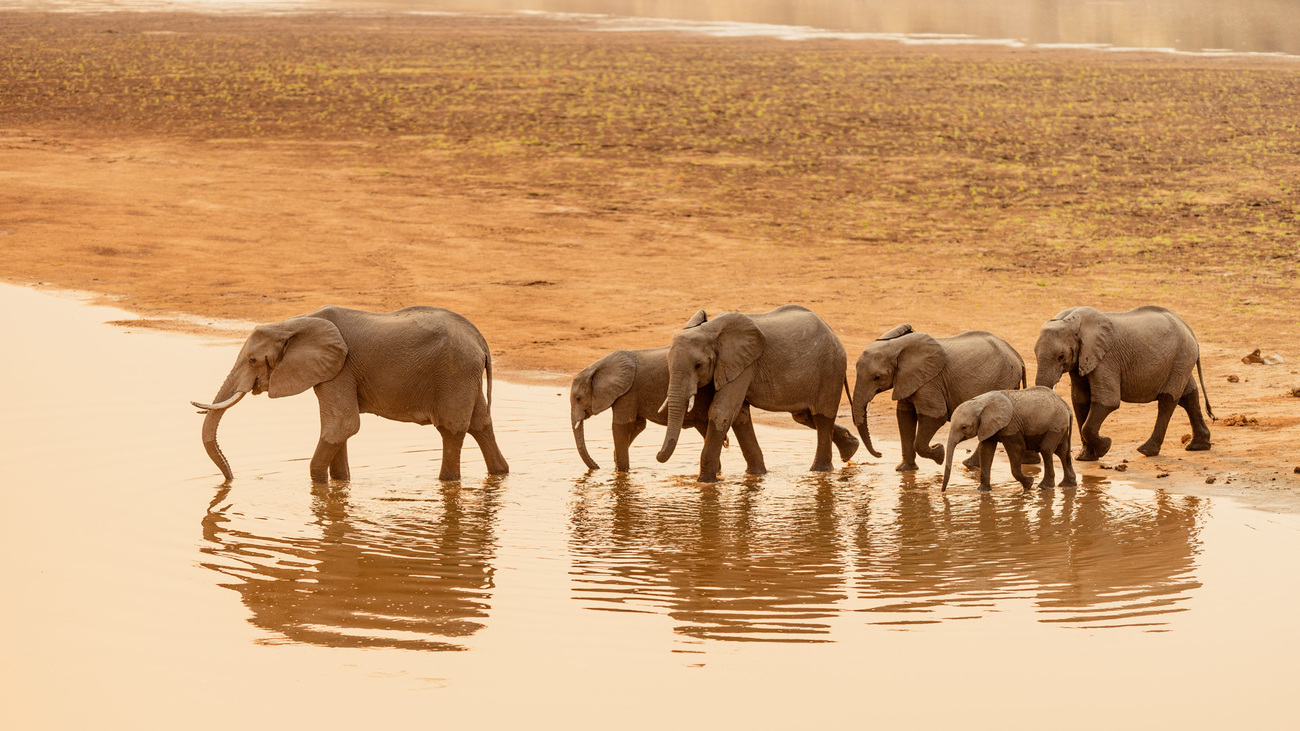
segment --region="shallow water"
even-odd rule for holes
[[[990,43],[1020,47],[1086,47],[1112,51],[1143,50],[1199,54],[1271,54],[1300,55],[1300,24],[1295,3],[1288,0],[827,0],[812,2],[801,0],[636,0],[0,0],[0,9],[78,11],[157,10],[192,10],[226,12],[283,12],[333,10],[387,10],[425,12],[463,12],[506,11],[610,17],[597,20],[601,30],[659,30],[733,36],[770,36],[792,39],[813,38],[880,39],[912,44]]]
[[[691,482],[699,437],[686,437],[668,466],[653,461],[663,431],[651,426],[633,448],[631,475],[586,471],[571,444],[565,389],[496,382],[493,417],[513,473],[492,479],[467,443],[461,483],[438,483],[436,431],[367,417],[350,447],[355,480],[319,487],[308,482],[306,460],[317,439],[315,398],[245,399],[223,420],[220,439],[237,477],[225,486],[199,444],[200,421],[186,402],[213,396],[239,345],[101,324],[126,314],[12,286],[0,286],[0,330],[6,343],[0,526],[0,573],[7,581],[0,619],[7,693],[0,720],[6,728],[249,728],[437,723],[438,727],[740,725],[771,727],[860,719],[891,725],[1062,726],[1286,726],[1300,634],[1290,616],[1300,593],[1292,558],[1300,544],[1300,516],[1261,513],[1225,500],[1178,495],[1087,477],[1079,489],[1022,493],[999,462],[992,494],[977,493],[971,473],[959,473],[947,494],[939,494],[937,466],[909,478],[892,472],[898,445],[883,441],[885,455],[820,475],[806,472],[815,437],[807,429],[758,428],[772,474],[745,478],[739,453],[724,452],[725,481],[712,487]],[[586,430],[597,462],[612,463],[607,417]]]

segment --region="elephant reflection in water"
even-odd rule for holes
[[[483,627],[494,586],[494,524],[500,501],[493,477],[480,489],[461,491],[459,483],[443,482],[440,501],[349,500],[349,487],[313,486],[311,515],[282,533],[268,534],[265,527],[276,524],[245,518],[228,503],[231,487],[223,487],[203,520],[205,566],[233,579],[222,585],[236,590],[251,613],[249,622],[288,641],[338,647],[381,647],[428,650],[463,650],[454,640],[469,637]]]
[[[679,623],[675,632],[696,639],[807,642],[829,641],[830,621],[838,612],[836,604],[846,599],[842,542],[837,531],[835,509],[839,478],[812,474],[790,486],[790,495],[773,495],[770,486],[760,490],[753,476],[740,486],[706,485],[697,490],[668,492],[624,474],[607,481],[579,479],[576,502],[571,513],[571,545],[578,598],[592,609],[665,613]]]
[[[1045,621],[1086,626],[1162,625],[1158,616],[1185,610],[1184,603],[1201,584],[1193,576],[1206,504],[1195,496],[1172,496],[1160,491],[1138,500],[1120,501],[1098,487],[1105,481],[1085,476],[1083,488],[1009,494],[974,494],[957,499],[933,494],[928,481],[906,479],[891,513],[859,522],[857,556],[863,578],[862,597],[873,604],[869,611],[898,617],[881,618],[883,624],[932,623],[947,618],[980,616],[1011,597],[1031,598]]]

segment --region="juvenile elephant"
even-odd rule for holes
[[[1090,307],[1077,307],[1064,310],[1042,326],[1035,348],[1037,362],[1036,385],[1054,387],[1065,372],[1071,376],[1071,399],[1080,429],[1081,450],[1076,459],[1089,462],[1105,456],[1111,445],[1111,439],[1098,434],[1102,423],[1122,402],[1143,403],[1158,401],[1156,425],[1149,439],[1137,449],[1146,456],[1156,456],[1160,452],[1170,418],[1177,404],[1187,412],[1194,435],[1186,450],[1205,450],[1211,448],[1210,430],[1201,412],[1196,379],[1192,378],[1193,365],[1204,389],[1197,339],[1184,321],[1166,308],[1147,305],[1123,313],[1102,313]],[[1211,419],[1215,418],[1206,395],[1205,408]]]
[[[1000,390],[979,395],[959,405],[952,414],[949,432],[942,490],[946,491],[950,478],[953,453],[958,443],[976,435],[980,441],[977,453],[980,458],[980,490],[991,490],[990,474],[992,461],[998,442],[1002,443],[1008,457],[1012,476],[1028,490],[1033,479],[1023,473],[1021,467],[1027,454],[1039,453],[1043,464],[1043,476],[1038,486],[1042,490],[1056,485],[1052,459],[1053,453],[1060,459],[1062,467],[1062,486],[1075,486],[1076,480],[1070,453],[1071,414],[1063,399],[1050,388],[1040,386],[1022,390]]]
[[[290,396],[314,387],[320,406],[321,436],[309,467],[313,482],[350,478],[346,441],[360,429],[360,413],[371,413],[393,420],[435,426],[442,436],[443,449],[440,480],[457,480],[460,476],[460,450],[466,431],[478,442],[491,474],[506,474],[509,467],[496,443],[491,420],[491,357],[487,342],[471,322],[454,312],[434,307],[413,306],[390,313],[376,313],[328,305],[310,314],[258,326],[245,342],[234,365],[211,405],[193,402],[206,416],[202,429],[203,446],[228,481],[234,476],[215,439],[222,413],[248,393],[268,392],[271,398]]]
[[[810,310],[798,305],[787,305],[763,314],[726,313],[710,321],[677,331],[668,352],[669,380],[667,400],[668,428],[657,460],[665,463],[674,452],[692,394],[712,382],[714,391],[702,454],[699,482],[715,482],[720,468],[720,453],[725,434],[736,422],[746,403],[764,410],[790,412],[798,423],[817,429],[818,443],[812,471],[832,470],[830,446],[833,442],[846,462],[857,449],[859,441],[835,422],[842,391],[847,391],[846,369],[847,360],[844,348],[829,326]]]
[[[632,441],[644,430],[647,420],[664,426],[669,421],[661,408],[668,393],[669,373],[667,355],[669,347],[645,350],[619,350],[602,357],[574,377],[570,390],[571,418],[578,452],[589,469],[599,468],[588,452],[585,441],[584,424],[586,419],[612,408],[612,427],[615,451],[615,469],[619,472],[629,471],[629,449]],[[764,471],[763,456],[756,439],[746,403],[731,426],[751,473]],[[704,437],[714,390],[711,383],[699,389],[688,404],[682,425],[687,428],[697,428]]]
[[[867,413],[870,402],[881,391],[892,389],[903,456],[896,470],[902,472],[917,470],[917,454],[943,464],[945,456],[944,445],[931,445],[930,440],[961,402],[993,390],[1014,389],[1025,385],[1026,371],[1022,357],[1005,341],[989,332],[969,331],[952,337],[938,338],[914,331],[910,325],[903,324],[884,334],[863,351],[856,365],[856,383],[852,400],[852,416],[864,444],[871,450]],[[979,458],[977,452],[964,462],[967,467],[975,467]]]

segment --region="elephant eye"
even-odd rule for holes
[[[255,365],[256,363],[256,358],[254,357],[249,357],[248,362]]]

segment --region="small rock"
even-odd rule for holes
[[[1205,483],[1208,484],[1215,484],[1216,480],[1216,477],[1212,476],[1210,476],[1206,478]]]
[[[1157,478],[1164,478],[1170,476],[1171,473],[1165,472],[1161,472],[1156,475]]]
[[[1234,374],[1226,377],[1227,382],[1232,383],[1236,383],[1240,382],[1240,377]]]
[[[1259,424],[1258,419],[1254,417],[1250,417],[1242,414],[1234,414],[1225,418],[1222,423],[1226,426],[1254,426]]]
[[[1300,466],[1296,466],[1294,469],[1294,473],[1296,474],[1300,474]]]
[[[1265,357],[1263,359],[1264,364],[1269,365],[1278,365],[1283,364],[1286,362],[1284,358],[1281,354],[1276,353]]]
[[[1300,398],[1300,387],[1295,387],[1290,390],[1290,395],[1296,398]]]
[[[1114,469],[1114,468],[1108,465],[1102,464],[1098,464],[1099,469],[1109,470]]]
[[[1251,353],[1243,357],[1241,361],[1246,364],[1261,364],[1265,361],[1261,355],[1261,349],[1257,348]]]
[[[1127,464],[1119,464],[1114,467],[1114,471],[1121,472],[1127,471],[1128,467]]]
[[[1190,442],[1192,438],[1192,434],[1188,433],[1182,435],[1180,439],[1181,443],[1185,445]]]

